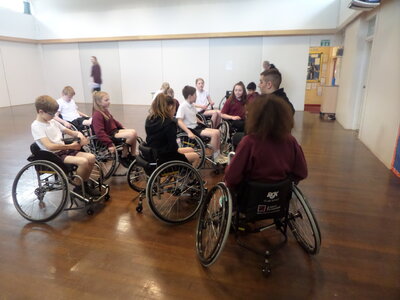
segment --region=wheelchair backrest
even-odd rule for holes
[[[288,179],[280,182],[270,184],[252,181],[245,182],[238,197],[239,211],[246,214],[246,221],[252,221],[265,219],[280,218],[286,216],[292,191],[292,181]]]
[[[149,163],[153,163],[156,162],[156,157],[154,152],[152,148],[148,147],[147,146],[145,142],[143,142],[143,143],[139,145],[139,153],[142,158]]]
[[[30,149],[32,153],[32,154],[28,159],[29,161],[44,160],[49,161],[54,163],[62,169],[67,175],[69,171],[71,171],[63,161],[55,154],[49,151],[43,150],[40,149],[36,142],[35,142],[31,144]]]

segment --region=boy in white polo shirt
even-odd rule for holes
[[[100,196],[99,191],[90,187],[88,184],[89,177],[95,163],[95,157],[93,154],[79,151],[83,145],[88,143],[87,137],[86,139],[80,131],[73,131],[52,119],[58,110],[57,101],[49,96],[45,95],[43,96],[39,96],[35,101],[37,116],[31,125],[32,136],[39,147],[43,150],[52,152],[59,157],[64,163],[77,165],[76,174],[81,177],[87,193],[92,196]],[[71,144],[66,145],[62,139],[62,133],[79,138],[80,142],[74,142]],[[80,194],[82,193],[81,185],[83,185],[77,177],[73,181],[75,186],[74,191]]]
[[[56,101],[58,102],[59,108],[55,116],[54,115],[54,119],[62,124],[67,128],[71,128],[71,122],[78,130],[83,131],[83,125],[90,126],[92,119],[87,115],[79,111],[77,106],[73,98],[75,94],[74,89],[70,86],[65,86],[62,92],[62,97]],[[61,120],[60,113],[62,117]]]
[[[176,119],[177,117],[179,127],[185,132],[187,133],[190,138],[194,138],[194,135],[200,136],[210,137],[211,139],[210,143],[213,150],[213,158],[216,163],[223,164],[227,164],[227,157],[220,153],[220,134],[219,130],[215,129],[207,128],[202,122],[197,119],[196,115],[197,111],[194,103],[196,100],[196,88],[189,86],[185,86],[182,91],[185,101],[180,105],[176,114]]]

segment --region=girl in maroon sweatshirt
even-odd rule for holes
[[[134,129],[125,129],[121,123],[114,119],[108,109],[110,105],[110,96],[105,92],[98,91],[93,93],[93,106],[92,127],[97,137],[103,144],[107,146],[110,152],[114,153],[116,149],[111,137],[122,138],[126,139],[122,152],[120,162],[127,168],[131,162],[135,153],[137,134]]]
[[[297,182],[307,177],[307,164],[301,147],[291,133],[294,123],[292,111],[288,104],[274,94],[260,96],[249,108],[246,124],[246,128],[248,135],[242,139],[237,148],[235,155],[225,171],[225,182],[228,187],[236,192],[240,184],[245,181],[256,181],[268,183],[274,183],[289,178]]]

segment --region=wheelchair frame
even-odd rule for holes
[[[145,152],[151,151],[152,149],[143,145],[139,147],[139,155],[136,159],[130,166],[128,170],[127,177],[128,183],[130,187],[139,193],[139,199],[136,211],[140,213],[143,209],[143,198],[146,197],[150,208],[154,216],[164,222],[178,224],[186,222],[192,218],[200,208],[204,197],[205,191],[202,178],[196,169],[188,163],[181,161],[174,160],[158,165],[154,158],[150,154]]]
[[[103,183],[102,172],[100,167],[96,162],[95,167],[98,170],[97,179],[90,178],[91,184],[100,190],[101,196],[95,199],[86,195],[83,181],[81,177],[73,173],[76,169],[76,165],[65,164],[52,152],[40,150],[39,156],[48,156],[48,159],[38,159],[38,155],[32,154],[28,159],[30,162],[21,169],[16,176],[13,183],[12,190],[13,203],[17,210],[25,219],[35,222],[46,222],[53,219],[65,210],[71,210],[82,209],[88,206],[87,214],[90,215],[94,214],[93,206],[102,201],[106,201],[110,199],[109,190],[109,186]],[[71,180],[75,178],[80,178],[83,196],[70,189]],[[67,207],[68,199],[70,202]],[[83,206],[79,201],[83,203]]]
[[[208,267],[215,263],[222,251],[226,242],[231,226],[235,232],[237,243],[248,250],[252,250],[238,240],[239,231],[254,233],[276,227],[284,236],[284,244],[287,240],[287,228],[288,225],[296,240],[305,251],[311,255],[315,255],[319,252],[321,244],[321,233],[317,221],[311,208],[306,198],[301,191],[296,185],[292,184],[292,197],[289,202],[286,214],[283,218],[274,218],[272,223],[249,231],[240,222],[238,205],[235,216],[236,217],[232,217],[232,209],[233,205],[231,195],[228,189],[222,181],[210,190],[200,211],[196,232],[196,250],[198,258],[203,266]],[[272,252],[268,250],[261,254],[265,256],[265,264],[262,269],[263,275],[269,275],[271,272],[270,264],[268,259]]]

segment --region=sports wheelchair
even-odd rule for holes
[[[71,164],[66,164],[56,155],[52,152],[41,150],[37,144],[33,143],[30,148],[32,153],[28,158],[29,163],[22,168],[18,173],[13,183],[12,190],[12,194],[13,202],[18,212],[25,218],[30,221],[39,222],[46,222],[52,220],[64,210],[73,210],[87,208],[87,214],[91,216],[94,212],[93,207],[96,203],[109,200],[109,186],[104,184],[102,173],[100,166],[96,163],[92,171],[89,184],[100,191],[100,196],[95,198],[86,193],[82,178],[74,173],[78,166]],[[79,178],[81,183],[82,195],[75,192],[71,189],[72,185],[72,179]]]
[[[120,162],[123,147],[126,140],[125,138],[117,138],[113,137],[111,138],[117,150],[113,153],[110,152],[107,146],[102,143],[97,137],[97,136],[92,134],[93,131],[89,128],[88,134],[89,144],[83,147],[83,151],[94,154],[103,172],[104,180],[108,180],[115,174],[121,163]],[[137,141],[139,144],[143,142],[142,138],[138,137]]]
[[[314,255],[319,252],[321,243],[321,236],[318,224],[313,212],[306,198],[297,186],[290,179],[274,184],[269,184],[257,182],[244,182],[237,199],[246,200],[245,204],[238,205],[241,201],[233,201],[230,192],[224,183],[220,182],[210,190],[200,211],[196,234],[196,249],[198,258],[203,266],[209,267],[216,261],[223,249],[231,227],[235,233],[236,239],[239,245],[251,250],[239,240],[239,232],[254,233],[271,228],[275,228],[283,234],[284,238],[283,245],[287,240],[287,227],[289,227],[296,240],[307,253]],[[268,250],[261,254],[265,256],[265,264],[262,269],[263,274],[268,276],[271,272],[269,259],[272,250]],[[260,220],[271,220],[270,224],[255,228],[249,227],[249,223]]]
[[[164,222],[178,224],[183,223],[189,220],[196,214],[200,207],[206,192],[202,178],[195,168],[188,163],[176,160],[159,164],[156,159],[153,150],[144,143],[139,144],[139,154],[136,159],[130,166],[128,170],[127,177],[128,183],[130,187],[139,192],[139,200],[136,209],[137,212],[142,212],[143,208],[142,202],[144,197],[148,199],[149,206],[154,216]]]

